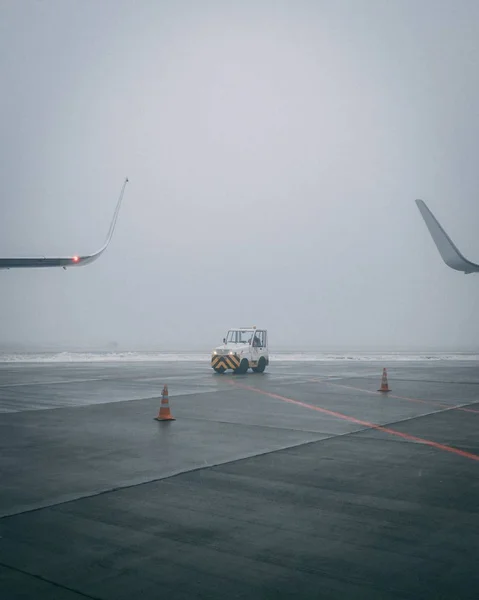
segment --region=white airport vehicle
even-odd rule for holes
[[[263,373],[269,362],[269,356],[267,331],[253,327],[241,327],[243,328],[230,329],[223,340],[223,344],[214,349],[211,358],[211,365],[215,372],[221,374],[230,368],[236,374],[245,374],[250,367],[254,373]]]

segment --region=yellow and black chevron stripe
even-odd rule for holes
[[[216,369],[224,368],[225,369],[231,369],[235,370],[239,368],[240,362],[241,362],[239,357],[235,355],[213,355],[211,362],[213,368]]]

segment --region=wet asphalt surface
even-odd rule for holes
[[[479,591],[479,367],[474,362],[383,363],[313,362],[273,363],[264,375],[215,375],[206,363],[72,363],[0,364],[0,599],[128,599],[140,594],[142,598],[392,598],[477,599]],[[168,384],[173,423],[156,422],[163,384]],[[390,394],[378,394],[383,365],[388,367]]]

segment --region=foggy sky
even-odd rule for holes
[[[271,348],[360,349],[479,349],[479,275],[466,276],[447,267],[440,258],[413,200],[423,198],[466,257],[479,262],[478,148],[479,62],[479,3],[474,0],[345,0],[243,1],[3,0],[0,4],[0,65],[1,183],[0,256],[91,253],[103,244],[124,177],[130,177],[113,242],[97,263],[80,269],[0,271],[0,342],[94,348],[116,341],[122,348],[207,349],[219,343],[228,327],[251,325],[269,328]]]

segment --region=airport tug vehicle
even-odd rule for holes
[[[263,373],[269,362],[267,330],[261,330],[254,327],[246,327],[244,328],[230,329],[223,341],[223,345],[216,347],[213,351],[211,359],[211,365],[215,372],[221,374],[230,369],[236,374],[245,374],[250,367],[254,373]]]

